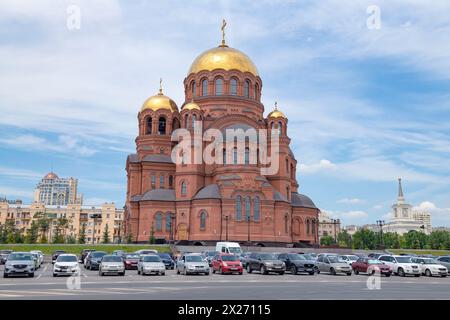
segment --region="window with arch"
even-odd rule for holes
[[[310,219],[306,220],[306,232],[308,236],[310,233],[310,220],[308,220]]]
[[[182,195],[186,195],[187,193],[187,189],[186,182],[183,181],[181,184],[181,193]]]
[[[184,125],[186,129],[188,126],[188,114],[186,114],[185,117]]]
[[[160,117],[158,123],[158,134],[161,135],[165,135],[166,133],[166,119],[164,117]]]
[[[207,216],[206,212],[202,211],[200,215],[200,230],[205,230],[206,228],[206,220]]]
[[[284,220],[285,224],[285,232],[287,235],[288,231],[288,223],[289,225],[288,221],[289,217],[287,213],[285,215],[285,222]]]
[[[315,235],[316,229],[316,222],[314,219],[312,222],[312,234]]]
[[[271,134],[274,135],[276,134],[276,130],[274,124],[274,122],[271,122],[270,126],[271,128]]]
[[[245,162],[245,165],[249,165],[250,161],[249,163],[249,152],[250,154],[249,148],[245,148],[245,160],[244,158]]]
[[[173,186],[173,177],[171,174],[169,177],[169,188],[172,188]]]
[[[152,175],[151,178],[151,188],[154,189],[156,188],[156,175]]]
[[[257,195],[254,200],[254,221],[256,222],[260,220],[260,199]]]
[[[155,217],[156,223],[156,231],[162,231],[162,220],[163,218],[161,213],[157,213]]]
[[[226,149],[223,149],[223,164],[226,165],[227,164],[226,155],[227,157]]]
[[[233,151],[233,164],[236,165],[238,164],[238,157],[237,148],[234,148]]]
[[[192,128],[194,128],[196,120],[197,120],[197,118],[195,114],[194,113],[191,117],[192,124],[191,122]]]
[[[147,135],[151,134],[152,132],[152,117],[148,117],[146,120],[146,129],[145,131]]]
[[[170,232],[171,230],[171,213],[166,213],[165,220],[165,228],[166,232]]]
[[[237,89],[238,83],[236,79],[234,78],[233,77],[230,81],[230,94],[233,95],[237,95]]]
[[[215,81],[215,94],[218,95],[222,95],[223,93],[223,79],[221,78],[217,78]]]
[[[245,80],[244,85],[244,96],[247,98],[251,97],[250,96],[250,82],[249,80]]]
[[[259,98],[259,88],[258,84],[255,84],[255,95],[254,95],[256,100],[260,99]]]
[[[289,168],[290,170],[289,165],[289,161],[286,157],[285,164],[286,162],[286,173],[289,173]]]
[[[236,219],[237,221],[241,221],[242,217],[242,200],[241,196],[238,195],[236,198],[236,205],[235,203],[236,211]]]
[[[205,78],[202,82],[202,96],[207,96],[208,94],[208,80],[206,79]]]
[[[163,189],[164,189],[165,179],[163,175],[160,175],[160,188]]]
[[[192,81],[191,86],[192,97],[195,97],[196,95],[196,82],[194,81]]]
[[[250,215],[251,205],[250,198],[251,197],[247,196],[245,198],[245,211],[246,221],[250,221]]]
[[[278,133],[281,137],[282,133],[282,129],[283,125],[282,122],[278,122]]]

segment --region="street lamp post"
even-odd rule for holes
[[[174,241],[175,235],[175,224],[176,214],[174,213],[173,212],[170,216],[171,221],[170,230],[171,228],[170,233],[171,243],[174,243],[175,239]]]
[[[380,244],[383,248],[384,245],[383,232],[383,226],[385,225],[385,221],[383,220],[377,220],[376,222],[377,226],[381,227],[380,228]]]
[[[226,240],[228,243],[228,223],[230,219],[230,216],[229,215],[225,215],[224,217],[226,222]]]
[[[339,224],[340,224],[340,220],[338,219],[332,219],[332,222],[334,226],[334,239],[336,244],[337,242],[337,238],[336,225]]]
[[[246,218],[248,225],[248,242],[250,245],[250,222],[251,218],[250,215],[247,215]]]

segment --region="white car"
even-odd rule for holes
[[[340,255],[339,257],[346,263],[351,266],[353,262],[356,262],[359,258],[358,256],[354,255]]]
[[[122,257],[121,256],[113,255],[104,255],[101,260],[100,264],[99,265],[99,274],[100,276],[104,276],[106,274],[117,274],[121,276],[125,276],[125,265]]]
[[[446,267],[438,263],[439,262],[434,259],[430,258],[412,258],[411,261],[420,265],[421,273],[429,277],[436,276],[446,277],[448,272],[448,271]]]
[[[76,275],[80,274],[80,270],[78,261],[78,257],[74,254],[62,254],[60,255],[59,255],[55,262],[53,266],[53,277],[57,277],[59,275]]]
[[[419,264],[411,262],[411,257],[409,256],[382,255],[381,255],[378,259],[391,268],[394,274],[401,276],[412,275],[416,277],[421,277],[421,269]]]
[[[137,270],[138,274],[146,275],[147,274],[152,274],[152,273],[161,275],[165,275],[166,268],[161,258],[157,255],[142,255],[139,260],[137,267]]]
[[[44,253],[43,255],[42,251],[38,250],[32,250],[34,251],[30,251],[30,253],[35,254],[37,254],[39,258],[39,265],[41,266],[44,262]]]

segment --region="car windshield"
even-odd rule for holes
[[[383,263],[379,260],[375,259],[369,259],[368,262],[368,264],[381,264]]]
[[[26,261],[33,260],[33,256],[31,254],[23,253],[13,253],[9,255],[8,260],[13,261]]]
[[[94,258],[99,258],[104,256],[105,255],[107,254],[104,252],[92,252],[90,255]]]
[[[76,262],[78,261],[76,256],[60,256],[62,255],[58,256],[57,261],[58,262]]]
[[[125,257],[125,259],[139,259],[140,256],[137,254],[127,254]]]
[[[345,262],[338,256],[327,256],[330,262],[330,263],[334,263]]]
[[[398,263],[411,263],[411,257],[405,256],[401,257],[397,257],[396,259]]]
[[[154,255],[150,255],[148,256],[144,256],[143,259],[144,262],[161,262],[161,258],[158,256]]]
[[[348,259],[352,261],[356,261],[360,258],[359,257],[354,255],[351,255],[347,256]]]
[[[436,260],[429,258],[425,259],[423,259],[424,263],[430,265],[434,265],[438,264]]]
[[[288,254],[288,258],[291,260],[305,260],[307,259],[303,256],[299,254]]]
[[[239,247],[228,247],[229,252],[235,254],[241,254],[242,252],[241,248]]]
[[[202,256],[198,256],[196,255],[194,256],[186,256],[185,258],[186,262],[201,262],[203,261],[201,257]]]
[[[276,260],[276,258],[274,254],[264,253],[266,254],[260,254],[260,258],[263,260]]]
[[[102,258],[102,262],[121,262],[123,261],[121,257],[119,256],[106,256],[106,255]]]
[[[315,260],[315,257],[313,255],[307,254],[302,254],[304,255],[300,255],[302,256],[307,260]]]
[[[222,258],[222,261],[238,261],[238,257],[234,255],[224,255],[220,258]]]

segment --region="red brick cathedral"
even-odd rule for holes
[[[136,153],[128,156],[126,164],[127,185],[125,233],[136,242],[148,242],[152,235],[156,241],[172,241],[188,244],[210,244],[217,241],[251,242],[260,245],[298,245],[316,244],[318,240],[318,209],[310,198],[299,193],[296,177],[296,159],[290,148],[290,139],[287,134],[288,118],[276,108],[265,117],[261,96],[263,84],[256,67],[247,55],[236,49],[229,47],[223,39],[222,44],[199,55],[192,64],[184,81],[185,100],[181,108],[160,89],[159,93],[147,99],[138,114],[139,134],[136,139]],[[251,165],[247,159],[247,149],[245,149],[245,162],[226,161],[222,164],[174,163],[171,156],[172,150],[178,142],[171,140],[172,132],[180,127],[192,131],[196,121],[200,121],[203,132],[212,128],[224,131],[229,128],[277,130],[280,136],[278,157],[280,166],[274,175],[261,175],[261,158]]]

